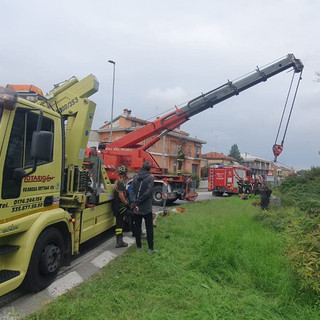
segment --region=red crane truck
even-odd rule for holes
[[[155,180],[155,185],[153,195],[153,203],[156,205],[162,205],[162,187],[167,180],[168,184],[168,198],[167,203],[173,202],[178,199],[194,200],[197,196],[195,189],[195,185],[190,176],[184,175],[167,175],[151,154],[147,152],[148,148],[157,142],[163,136],[189,120],[193,116],[233,96],[237,95],[241,92],[279,73],[291,68],[297,73],[301,72],[303,68],[303,64],[292,53],[260,69],[259,68],[234,82],[230,81],[213,90],[199,96],[190,101],[183,108],[176,108],[176,110],[126,135],[115,141],[104,145],[104,149],[100,153],[103,159],[107,173],[111,181],[116,179],[116,168],[123,164],[128,167],[131,171],[138,171],[144,161],[148,160],[152,166],[152,170]],[[153,137],[149,143],[145,145],[140,145],[144,140]],[[89,154],[94,152],[89,150]]]

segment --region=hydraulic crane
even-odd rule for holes
[[[109,178],[113,181],[116,177],[116,173],[114,169],[123,164],[127,166],[130,170],[137,171],[141,166],[144,161],[148,160],[152,165],[152,171],[155,177],[155,187],[153,199],[154,204],[161,205],[162,201],[161,193],[163,181],[168,181],[169,185],[169,200],[174,201],[180,199],[194,200],[197,196],[190,184],[191,181],[190,176],[169,176],[165,174],[163,170],[151,154],[147,152],[148,148],[157,142],[163,136],[168,132],[173,130],[187,121],[193,116],[208,109],[221,102],[236,95],[245,90],[267,80],[269,78],[288,69],[293,68],[294,73],[300,73],[303,69],[303,65],[300,60],[295,58],[294,54],[289,54],[284,57],[262,68],[258,68],[254,71],[234,82],[230,81],[217,88],[199,96],[191,100],[184,106],[175,110],[160,118],[128,134],[113,142],[104,145],[101,153]],[[140,145],[144,140],[153,136],[150,142],[145,145]]]

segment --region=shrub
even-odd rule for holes
[[[282,207],[277,210],[271,210],[266,213],[258,213],[253,218],[258,221],[264,226],[283,233],[287,240],[288,245],[287,252],[293,264],[295,271],[299,278],[301,287],[319,294],[320,292],[320,200],[319,196],[320,192],[320,168],[316,167],[309,170],[303,170],[294,175],[287,177],[276,192],[281,195],[282,203]]]

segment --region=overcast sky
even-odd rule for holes
[[[99,92],[90,98],[98,104],[93,129],[97,129],[111,119],[112,67],[108,60],[116,61],[114,117],[122,113],[124,108],[132,109],[132,116],[150,120],[173,107],[178,106],[199,95],[250,72],[290,53],[301,59],[305,67],[302,80],[287,133],[283,152],[278,159],[279,163],[298,169],[308,169],[312,166],[319,166],[320,156],[319,126],[320,112],[320,83],[316,83],[316,72],[320,72],[319,14],[320,10],[320,0],[254,0],[206,1],[172,0],[152,1],[132,0],[118,1],[98,0],[31,1],[1,0],[1,18],[0,83],[31,83],[40,87],[45,92],[50,91],[55,84],[74,76],[82,78],[93,72],[100,84]],[[181,127],[192,136],[208,142],[203,148],[203,153],[215,151],[227,154],[235,142],[241,151],[266,159],[273,160],[272,147],[274,143],[291,78],[291,73],[284,72],[268,80],[193,117]]]

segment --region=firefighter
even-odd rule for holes
[[[239,179],[238,182],[238,184],[239,194],[243,194],[244,183],[243,179]]]
[[[251,194],[252,188],[251,184],[249,180],[245,180],[244,183],[244,188],[245,194]]]
[[[182,172],[181,172],[184,160],[185,160],[185,154],[183,152],[181,146],[180,148],[177,155],[178,168],[177,173],[179,175],[181,175]]]
[[[270,198],[272,193],[272,191],[269,187],[267,183],[265,182],[259,189],[259,191],[261,199],[261,209],[265,211],[269,209]]]
[[[126,247],[129,245],[123,241],[123,231],[125,220],[126,218],[131,217],[132,213],[130,209],[129,210],[129,205],[127,197],[126,187],[127,173],[127,168],[122,164],[118,169],[119,178],[115,181],[114,186],[114,199],[112,203],[112,207],[113,213],[116,218],[115,232],[116,236],[116,248]]]
[[[261,186],[261,184],[258,179],[255,179],[253,185],[252,191],[254,195],[258,195],[259,193],[259,189]]]

